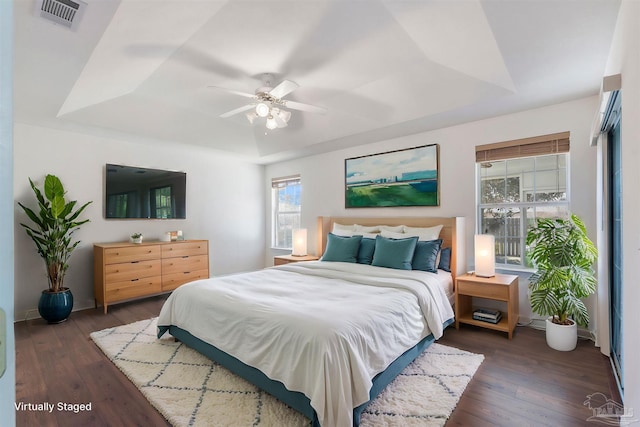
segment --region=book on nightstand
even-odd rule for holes
[[[479,308],[474,311],[472,316],[474,320],[477,320],[486,322],[496,324],[500,321],[502,317],[502,313],[500,311],[491,309],[483,308]]]

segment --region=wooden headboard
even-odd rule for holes
[[[385,225],[393,226],[402,225],[413,227],[429,227],[439,225],[443,225],[440,237],[443,241],[443,248],[448,247],[452,248],[451,267],[451,271],[454,278],[458,275],[464,274],[466,270],[465,231],[465,221],[464,217],[318,217],[317,255],[321,256],[326,246],[327,239],[327,235],[333,228],[334,223],[345,225],[359,224],[364,226]]]

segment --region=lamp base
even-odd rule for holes
[[[485,278],[490,278],[495,277],[495,273],[490,275],[478,274],[476,271],[475,275],[476,277]]]

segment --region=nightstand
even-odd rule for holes
[[[304,261],[315,261],[319,259],[319,257],[312,255],[299,256],[287,255],[280,255],[278,256],[274,256],[274,265],[280,265]]]
[[[519,308],[518,276],[512,275],[497,274],[493,277],[487,278],[478,277],[467,274],[456,278],[455,301],[455,317],[456,329],[459,328],[460,323],[469,324],[490,329],[507,332],[509,340],[513,337],[513,332],[518,322]],[[472,317],[474,308],[471,301],[473,297],[505,302],[506,306],[506,312],[503,311],[502,319],[497,324],[476,320]]]

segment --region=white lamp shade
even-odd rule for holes
[[[475,274],[479,277],[491,277],[495,276],[495,237],[492,235],[482,234],[484,235],[475,235]]]
[[[277,123],[273,117],[274,116],[269,116],[269,117],[266,122],[266,127],[271,130],[276,129],[277,127]]]
[[[293,245],[292,256],[303,256],[307,255],[307,229],[298,229],[293,231]]]

